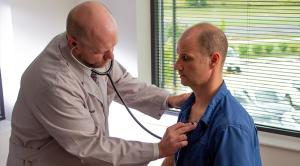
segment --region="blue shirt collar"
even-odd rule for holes
[[[216,107],[221,99],[229,92],[226,85],[224,80],[216,93],[213,97],[208,105],[204,114],[200,120],[199,123],[203,123],[207,126],[208,126],[211,118],[214,111],[216,111],[215,107]],[[181,122],[187,122],[188,120],[191,109],[191,107],[195,100],[195,95],[193,92],[190,97],[187,100],[181,107]]]

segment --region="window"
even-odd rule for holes
[[[4,106],[3,92],[2,88],[2,84],[1,71],[0,72],[0,120],[1,120],[5,119]]]
[[[176,58],[176,43],[181,33],[188,27],[200,22],[209,22],[217,26],[225,32],[229,42],[228,54],[224,66],[224,79],[228,87],[232,93],[241,103],[247,110],[254,120],[260,130],[296,136],[300,136],[300,60],[300,0],[268,0],[264,1],[256,0],[159,0],[152,0],[152,7],[152,80],[154,84],[166,89],[172,93],[180,93],[192,90],[181,85],[178,75],[173,68]]]

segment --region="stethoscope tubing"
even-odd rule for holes
[[[114,90],[122,103],[126,109],[127,111],[137,124],[143,129],[147,132],[154,137],[158,139],[161,139],[161,137],[152,132],[148,129],[142,124],[139,121],[133,114],[130,110],[129,108],[121,96],[114,83],[110,75],[110,71],[111,73],[113,66],[114,62],[113,58],[110,62],[109,67],[106,71],[102,72],[100,72],[96,70],[85,65],[81,62],[75,57],[74,56],[72,52],[75,47],[73,47],[70,52],[72,57],[81,65],[85,67],[86,68],[90,69],[91,71],[92,72],[98,75],[102,75],[100,76],[106,75],[109,79]]]
[[[130,110],[129,108],[121,96],[119,92],[114,84],[112,79],[110,75],[110,73],[112,69],[113,64],[113,60],[111,60],[109,68],[104,72],[99,72],[94,69],[92,69],[92,73],[93,72],[99,75],[106,75],[109,79],[113,88],[115,91],[120,100],[126,109],[127,111],[137,124],[143,129],[147,132],[154,137],[158,139],[161,139],[161,137],[152,132],[148,129],[142,124],[139,121],[133,114]]]

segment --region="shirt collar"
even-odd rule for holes
[[[218,90],[214,96],[211,100],[202,118],[201,117],[201,121],[202,121],[207,125],[209,125],[210,119],[212,118],[212,114],[216,111],[217,111],[216,106],[217,108],[218,104],[224,97],[229,92],[226,85],[224,81],[223,81],[221,85]]]
[[[213,97],[207,107],[204,114],[200,120],[199,123],[203,123],[207,126],[208,126],[213,113],[216,111],[216,108],[221,99],[229,92],[226,85],[224,81],[223,81],[221,85],[214,96]],[[188,120],[191,109],[191,107],[195,100],[195,95],[193,92],[190,97],[187,100],[181,107],[181,118],[180,118],[182,122],[187,122]]]

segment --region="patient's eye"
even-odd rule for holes
[[[183,61],[187,61],[191,59],[190,58],[187,54],[183,54],[181,57],[181,58]]]

